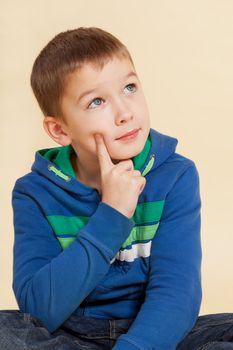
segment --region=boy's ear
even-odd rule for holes
[[[71,139],[68,134],[65,130],[64,123],[56,118],[51,116],[46,116],[44,117],[43,126],[48,135],[57,143],[63,146],[67,146],[67,145],[71,144]]]

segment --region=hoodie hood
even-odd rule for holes
[[[71,187],[73,191],[78,184],[83,195],[85,191],[92,191],[94,189],[77,181],[75,173],[70,160],[70,157],[74,150],[70,144],[69,146],[63,146],[52,148],[39,150],[36,153],[35,161],[32,166],[32,170],[50,179],[58,185],[67,188],[68,183],[72,183]],[[161,133],[151,128],[149,134],[143,149],[138,155],[132,158],[135,170],[139,170],[143,176],[144,176],[154,169],[158,167],[163,163],[175,152],[178,141],[176,138]]]

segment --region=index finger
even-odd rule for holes
[[[114,166],[114,165],[111,159],[105,144],[104,137],[100,134],[94,134],[95,138],[97,151],[98,161],[99,159],[101,173],[107,171]]]

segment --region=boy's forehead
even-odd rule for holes
[[[72,85],[77,85],[78,90],[82,95],[91,90],[100,88],[108,85],[115,82],[122,82],[128,78],[133,77],[137,78],[137,74],[132,64],[129,59],[113,59],[104,64],[103,68],[98,67],[90,62],[84,63],[82,67],[75,70],[70,76],[68,80],[68,87],[72,88]]]
[[[88,73],[93,74],[106,74],[117,68],[120,69],[120,72],[131,68],[133,69],[133,67],[132,62],[128,59],[130,58],[122,57],[123,58],[117,57],[111,57],[113,58],[106,59],[102,66],[97,62],[95,62],[87,61],[83,63],[79,70],[79,73],[88,74]]]

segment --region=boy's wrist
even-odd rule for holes
[[[83,236],[85,236],[88,232],[95,241],[99,241],[101,245],[106,247],[106,250],[110,251],[113,256],[117,253],[120,248],[129,235],[134,226],[134,222],[114,208],[103,202],[100,202],[94,214],[92,215],[87,224],[83,229]]]
[[[102,203],[103,203],[109,206],[124,216],[128,219],[131,219],[132,215],[131,215],[124,210],[120,208],[116,208],[115,206],[110,203],[109,203],[103,199],[102,198]]]

